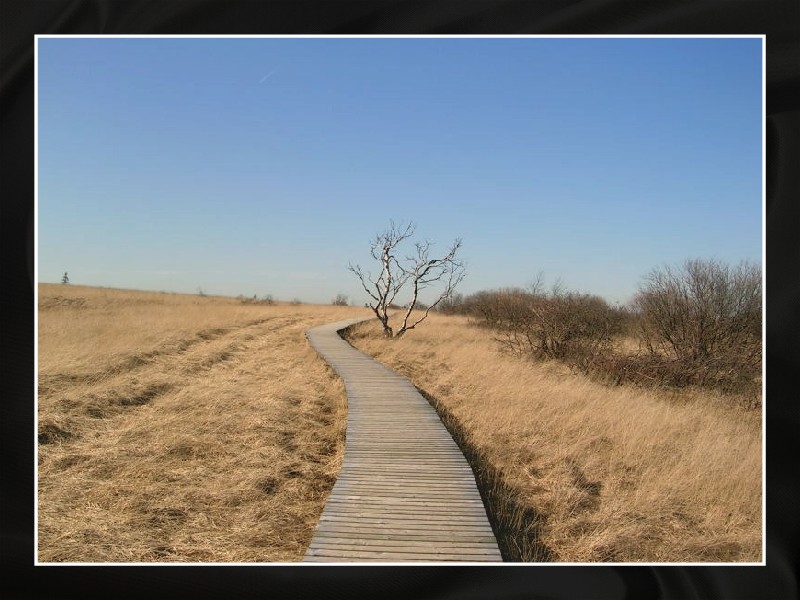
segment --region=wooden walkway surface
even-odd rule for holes
[[[434,410],[408,380],[352,347],[338,335],[338,331],[363,319],[350,319],[311,329],[307,333],[308,341],[344,380],[348,399],[348,419],[343,466],[324,509],[303,562],[366,562],[438,561],[501,562],[501,557],[470,467]]]

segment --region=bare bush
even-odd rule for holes
[[[683,366],[684,370],[691,373],[691,382],[701,384],[723,384],[730,381],[756,378],[761,370],[762,294],[761,268],[745,261],[734,268],[717,260],[687,260],[679,269],[667,266],[650,271],[632,302],[639,314],[642,338],[650,354],[669,358]]]
[[[479,318],[480,323],[499,332],[497,339],[507,349],[518,354],[528,354],[538,358],[573,358],[582,366],[590,362],[607,347],[612,337],[619,329],[621,316],[600,297],[591,295],[564,291],[557,286],[549,293],[540,292],[540,286],[536,285],[530,291],[514,288],[480,292],[467,299],[465,304],[470,312]]]
[[[236,298],[243,304],[271,305],[275,303],[272,295],[268,294],[260,298],[254,294],[251,298],[240,295]]]
[[[349,306],[349,299],[347,295],[340,293],[332,300],[332,305],[339,306]]]

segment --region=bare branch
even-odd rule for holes
[[[430,310],[436,306],[442,301],[451,296],[455,288],[465,275],[463,262],[454,259],[462,243],[458,238],[450,248],[445,256],[439,259],[428,260],[430,246],[429,242],[417,244],[417,257],[412,267],[405,270],[410,274],[412,283],[412,299],[407,308],[401,327],[397,332],[396,337],[400,337],[407,331],[414,328],[428,317]],[[432,283],[447,278],[447,284],[435,302],[427,307],[422,317],[418,319],[410,325],[408,323],[418,299],[419,291]]]
[[[348,269],[358,276],[362,286],[368,295],[377,302],[380,301],[379,297],[372,293],[372,291],[368,288],[367,283],[369,280],[369,274],[365,275],[359,265],[355,265],[355,267],[352,263],[348,265]]]

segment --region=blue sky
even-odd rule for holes
[[[762,64],[760,39],[337,38],[229,38],[187,39],[42,38],[38,43],[38,272],[40,282],[58,282],[65,270],[74,284],[227,295],[272,295],[278,299],[328,303],[338,292],[361,304],[367,299],[347,265],[351,261],[370,268],[369,241],[393,220],[416,221],[418,237],[432,240],[442,251],[458,236],[469,273],[459,289],[464,293],[502,286],[526,286],[541,272],[550,283],[559,278],[569,289],[602,295],[612,302],[627,302],[650,269],[696,257],[762,263]]]

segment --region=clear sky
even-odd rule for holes
[[[58,282],[65,270],[74,284],[227,295],[273,295],[276,299],[328,303],[340,292],[359,304],[368,299],[347,267],[349,261],[371,267],[368,242],[392,220],[416,221],[418,237],[431,239],[440,250],[461,236],[468,274],[460,288],[463,293],[504,286],[526,286],[542,271],[548,283],[559,277],[567,288],[625,303],[651,268],[696,257],[762,263],[762,68],[760,39],[541,39],[419,38],[97,39],[43,38],[38,43],[38,271],[40,282]]]

